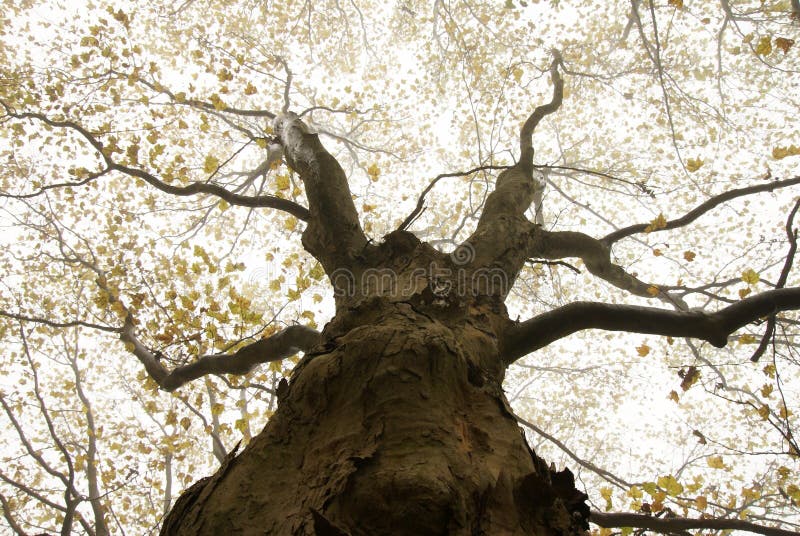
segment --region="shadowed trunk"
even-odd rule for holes
[[[325,330],[323,347],[305,356],[280,393],[280,406],[261,434],[210,478],[197,483],[181,497],[166,521],[161,534],[176,535],[259,534],[293,535],[460,534],[576,534],[585,529],[588,511],[569,471],[554,472],[529,449],[501,390],[503,371],[495,330],[507,323],[503,305],[490,300],[434,299],[429,303],[419,294],[404,302],[376,296],[355,309],[341,311]]]

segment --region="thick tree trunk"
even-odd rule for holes
[[[499,302],[475,300],[460,307],[443,299],[427,302],[418,294],[405,302],[378,296],[364,301],[355,309],[341,310],[323,332],[324,346],[304,358],[280,393],[279,408],[262,433],[211,477],[198,482],[181,497],[164,523],[162,534],[187,536],[228,534],[317,535],[576,534],[587,528],[588,509],[569,471],[554,472],[529,449],[500,388],[505,366],[499,357],[495,326],[502,325],[506,314]]]

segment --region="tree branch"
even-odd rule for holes
[[[174,186],[163,181],[148,172],[141,169],[129,167],[115,162],[104,148],[103,143],[84,127],[72,121],[56,121],[42,114],[29,112],[16,113],[4,103],[0,102],[5,109],[6,115],[18,119],[32,119],[40,121],[52,127],[73,130],[85,139],[99,154],[106,164],[107,168],[98,174],[104,174],[108,171],[115,170],[130,176],[139,178],[158,189],[168,194],[180,196],[190,196],[200,194],[207,194],[216,196],[233,205],[249,207],[256,207],[273,208],[287,212],[304,221],[309,220],[309,210],[292,201],[269,195],[253,196],[246,196],[234,193],[214,183],[200,182],[195,182],[186,186]]]
[[[269,337],[249,344],[231,354],[218,354],[201,356],[194,362],[169,371],[161,363],[159,357],[148,348],[136,337],[133,323],[127,319],[120,337],[144,366],[148,373],[163,390],[171,392],[191,381],[209,374],[229,374],[244,375],[259,364],[285,359],[301,351],[307,351],[318,343],[320,334],[314,329],[299,325],[292,325]]]
[[[760,318],[780,311],[800,309],[800,286],[768,291],[747,298],[713,313],[701,311],[672,311],[648,307],[590,302],[575,302],[542,314],[511,327],[504,335],[501,341],[501,350],[507,365],[525,355],[581,330],[594,329],[621,331],[677,337],[689,337],[707,341],[717,347],[725,347],[730,334],[743,326]]]
[[[797,230],[793,228],[793,220],[800,206],[800,199],[798,199],[795,204],[788,217],[785,228],[787,236],[790,246],[781,272],[775,288],[784,288],[793,264],[797,248]],[[751,356],[751,362],[757,362],[766,350],[773,338],[775,332],[776,322],[776,315],[772,314],[767,320],[767,326],[758,347]]]
[[[361,227],[345,172],[335,158],[323,147],[317,135],[309,132],[307,127],[296,113],[288,112],[278,116],[275,121],[275,131],[282,146],[287,164],[299,174],[304,184],[309,205],[309,224],[303,234],[303,244],[307,251],[320,261],[327,273],[348,265],[353,256],[359,253],[367,243],[367,239]]]
[[[520,162],[532,166],[534,152],[532,140],[533,132],[543,118],[547,115],[554,113],[561,105],[563,98],[563,80],[558,71],[558,66],[562,64],[562,56],[558,50],[552,49],[553,59],[550,66],[551,79],[554,85],[552,98],[549,103],[536,107],[527,119],[520,131]]]
[[[762,526],[745,520],[737,519],[712,518],[704,519],[695,519],[679,517],[659,518],[643,514],[629,513],[607,513],[592,511],[590,517],[591,522],[601,527],[610,528],[627,527],[647,529],[663,533],[674,533],[693,529],[730,530],[738,530],[761,534],[765,536],[797,536],[797,532],[778,528]]]
[[[756,193],[773,191],[785,187],[800,184],[800,175],[786,180],[779,180],[763,184],[730,190],[707,200],[681,217],[667,222],[665,226],[653,230],[653,232],[675,229],[687,225],[718,206],[726,202],[736,198]],[[644,223],[629,226],[609,234],[601,239],[602,243],[609,246],[623,238],[645,231],[650,224]]]
[[[123,330],[118,327],[101,325],[78,320],[66,322],[53,321],[46,318],[28,316],[15,313],[0,309],[0,317],[5,317],[25,322],[37,323],[51,327],[56,328],[83,327],[109,332],[119,333]]]

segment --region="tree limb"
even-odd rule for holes
[[[773,191],[780,188],[800,184],[800,175],[790,179],[773,181],[763,184],[730,190],[707,200],[679,218],[667,222],[665,226],[653,230],[653,232],[674,229],[687,225],[721,204],[736,198],[756,193]],[[650,223],[635,224],[613,232],[602,238],[601,242],[609,246],[623,238],[646,231]]]
[[[320,261],[328,274],[339,268],[347,267],[352,257],[359,253],[367,243],[367,239],[361,227],[345,172],[335,158],[323,147],[317,135],[309,132],[308,128],[296,113],[288,112],[275,118],[275,131],[282,146],[287,164],[299,174],[304,184],[309,205],[309,224],[303,234],[303,244],[307,251]]]
[[[562,64],[562,56],[558,50],[552,49],[553,59],[550,66],[551,79],[554,85],[552,98],[549,103],[536,107],[527,119],[520,131],[520,161],[531,166],[534,153],[532,141],[533,132],[543,118],[547,115],[554,113],[561,106],[563,98],[563,89],[564,85],[563,80],[558,71],[558,66]]]
[[[674,533],[693,529],[730,530],[738,530],[761,534],[765,536],[797,536],[798,532],[778,528],[762,526],[745,520],[719,518],[697,519],[678,517],[659,518],[643,514],[629,513],[607,513],[592,511],[590,517],[590,522],[602,527],[609,528],[627,527],[647,529],[663,533]]]
[[[111,170],[115,170],[130,176],[139,178],[158,189],[166,193],[179,196],[190,196],[198,194],[210,194],[225,200],[232,205],[251,207],[273,208],[287,212],[304,221],[309,220],[309,210],[292,201],[269,195],[249,196],[234,193],[214,183],[202,182],[195,182],[185,186],[176,186],[166,183],[144,170],[123,165],[115,162],[104,148],[104,144],[89,131],[77,123],[70,121],[56,121],[42,114],[29,112],[19,113],[15,112],[4,103],[0,103],[5,109],[6,115],[18,119],[32,119],[40,121],[52,127],[73,130],[85,139],[99,154],[106,164],[106,169],[93,175],[102,175]],[[73,187],[82,183],[66,184]]]
[[[504,360],[508,364],[525,355],[581,330],[597,329],[679,337],[689,337],[707,341],[716,347],[725,347],[730,334],[749,323],[779,311],[800,309],[800,286],[764,292],[747,298],[713,313],[701,311],[675,311],[631,305],[623,305],[589,302],[575,302],[547,312],[515,325],[506,332],[501,341],[501,349]]]
[[[307,351],[319,341],[319,332],[306,326],[292,325],[269,337],[244,346],[232,354],[218,354],[202,356],[192,363],[169,370],[161,364],[159,357],[142,343],[136,336],[132,321],[127,319],[120,337],[144,366],[147,372],[163,390],[171,392],[191,381],[209,374],[229,374],[244,375],[259,364],[285,359],[301,351]]]

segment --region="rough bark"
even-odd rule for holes
[[[419,295],[405,303],[381,297],[363,301],[357,308],[342,311],[325,329],[321,346],[305,356],[292,375],[292,381],[279,391],[280,406],[266,428],[240,455],[227,461],[215,475],[198,483],[183,495],[164,524],[162,535],[264,534],[285,535],[339,534],[374,535],[578,534],[587,528],[588,509],[568,470],[555,472],[529,449],[501,390],[504,368],[498,358],[497,330],[504,325],[505,311],[498,301],[480,299],[460,308],[452,300],[429,304]]]

